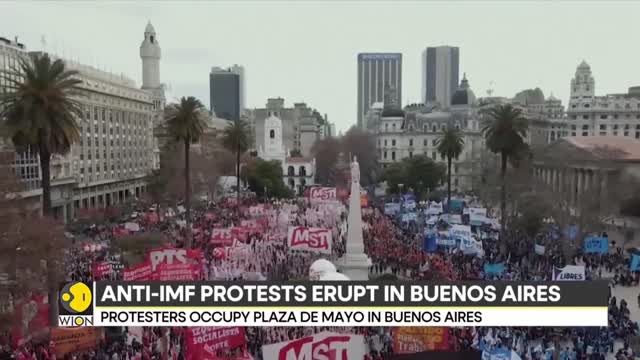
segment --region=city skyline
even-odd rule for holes
[[[403,104],[421,101],[421,53],[426,47],[446,45],[458,47],[464,55],[460,60],[460,72],[467,74],[472,89],[481,98],[491,86],[494,96],[512,96],[522,89],[540,87],[547,97],[552,93],[567,105],[571,80],[578,64],[584,59],[590,64],[596,81],[596,95],[625,92],[628,87],[640,84],[636,63],[640,50],[630,46],[623,34],[633,32],[633,14],[640,10],[640,4],[628,2],[530,2],[514,5],[502,2],[459,2],[451,4],[442,2],[377,2],[373,3],[349,2],[327,7],[327,2],[241,2],[75,3],[73,7],[61,2],[32,3],[1,2],[0,10],[4,15],[0,35],[10,38],[16,36],[32,51],[42,50],[42,36],[48,41],[45,50],[89,64],[99,61],[100,67],[133,78],[140,87],[142,78],[138,52],[142,31],[149,20],[154,24],[163,48],[162,81],[170,85],[169,98],[193,95],[206,102],[210,90],[206,75],[212,64],[242,64],[250,74],[246,84],[247,108],[263,107],[268,98],[280,96],[291,102],[305,101],[325,111],[340,131],[344,131],[356,123],[357,91],[357,54],[364,52],[398,52],[403,54]],[[189,16],[191,26],[175,26],[175,18]],[[216,13],[235,14],[219,17],[212,23],[204,20]],[[279,10],[265,19],[264,11],[275,7]],[[33,29],[33,18],[40,18],[38,29]],[[615,16],[615,26],[606,25]],[[103,27],[118,24],[105,31]]]

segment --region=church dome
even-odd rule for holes
[[[391,108],[387,108],[382,111],[382,117],[403,117],[404,115],[404,111],[401,109]]]
[[[582,69],[586,70],[590,70],[590,65],[584,60],[578,65],[578,69],[582,70]]]
[[[470,88],[468,81],[465,73],[460,85],[457,90],[453,94],[451,100],[451,106],[460,105],[470,105],[475,103],[476,98],[474,92]]]
[[[153,26],[150,21],[149,21],[147,25],[146,24],[145,32],[148,33],[155,33],[155,30]]]

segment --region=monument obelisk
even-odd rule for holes
[[[350,166],[351,172],[351,192],[349,200],[349,211],[347,221],[348,228],[347,233],[346,252],[339,262],[340,271],[352,280],[368,280],[368,271],[371,261],[364,252],[363,233],[360,197],[361,194],[359,165],[355,156]]]

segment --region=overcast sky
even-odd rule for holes
[[[547,97],[552,92],[566,104],[569,93],[569,82],[581,60],[587,60],[594,73],[597,94],[625,92],[629,86],[640,85],[640,48],[636,40],[640,2],[624,1],[542,1],[538,2],[508,1],[439,2],[433,1],[243,1],[152,2],[132,1],[109,2],[104,1],[32,1],[0,1],[0,36],[12,38],[16,36],[31,50],[42,49],[42,36],[46,41],[46,49],[118,73],[124,73],[141,84],[139,48],[147,20],[153,22],[162,50],[161,79],[171,87],[171,96],[195,95],[209,107],[208,74],[211,66],[225,66],[236,63],[246,67],[247,107],[263,107],[269,97],[283,97],[287,105],[303,101],[329,116],[340,130],[345,130],[356,122],[356,57],[359,52],[401,52],[403,56],[403,103],[419,102],[421,93],[420,53],[427,46],[450,45],[460,47],[460,72],[466,72],[471,86],[477,96],[484,96],[491,83],[495,95],[510,96],[525,88],[541,87]]]

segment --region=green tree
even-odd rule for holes
[[[293,195],[291,190],[283,183],[283,172],[281,163],[275,160],[267,161],[257,158],[243,168],[242,178],[246,181],[250,190],[256,193],[258,197],[288,198]]]
[[[487,110],[486,116],[483,120],[483,126],[482,131],[485,137],[487,146],[492,152],[500,155],[501,166],[501,170],[500,174],[501,178],[501,222],[504,230],[506,222],[506,213],[507,191],[506,176],[508,161],[513,157],[521,153],[528,129],[528,120],[522,115],[522,110],[509,104],[498,105]]]
[[[236,120],[225,127],[223,137],[223,146],[236,154],[236,173],[237,199],[240,200],[240,167],[241,155],[245,153],[248,149],[250,144],[250,131],[249,124],[244,120]]]
[[[403,162],[396,162],[398,163],[393,163],[388,166],[384,168],[381,179],[382,180],[387,182],[387,192],[389,193],[396,194],[400,192],[400,184],[405,184],[407,177],[407,165]]]
[[[451,200],[451,174],[452,160],[459,157],[463,150],[464,142],[463,136],[459,130],[451,126],[444,130],[441,136],[436,139],[437,150],[440,155],[447,158],[447,198],[449,204]]]
[[[76,78],[79,72],[67,69],[64,62],[58,59],[52,62],[47,54],[33,54],[28,58],[20,60],[19,67],[2,73],[2,77],[8,84],[9,92],[0,97],[0,118],[6,119],[6,131],[16,147],[20,150],[29,148],[38,152],[40,161],[43,194],[42,211],[44,215],[51,215],[50,175],[50,162],[53,154],[67,154],[72,144],[79,140],[80,136],[77,118],[82,117],[81,105],[74,98],[80,94],[78,86],[82,81]]]
[[[68,69],[62,60],[52,61],[47,54],[35,54],[20,60],[18,67],[1,74],[10,91],[0,96],[0,119],[6,119],[4,131],[19,151],[29,149],[38,153],[40,162],[42,194],[42,212],[45,217],[51,215],[51,183],[50,164],[52,155],[68,153],[72,144],[79,140],[80,136],[77,121],[83,114],[77,98],[80,94],[78,86],[82,81],[77,78],[78,72]],[[52,265],[48,271],[49,301],[51,308],[49,315],[52,326],[57,325],[57,273]],[[53,263],[55,259],[48,259],[47,263]]]
[[[342,144],[343,152],[347,155],[351,155],[348,159],[348,163],[352,162],[353,156],[356,156],[360,166],[361,180],[361,185],[364,186],[375,184],[378,174],[377,151],[375,142],[375,138],[372,134],[354,126],[346,132],[342,139]]]
[[[329,137],[316,141],[312,147],[311,151],[316,161],[316,183],[327,186],[336,186],[337,178],[337,165],[340,153],[340,143],[338,139],[333,137]]]
[[[185,246],[190,249],[191,243],[191,190],[190,167],[190,148],[191,144],[198,142],[203,133],[206,126],[205,120],[203,116],[205,107],[199,100],[194,97],[182,97],[179,103],[172,104],[166,107],[165,112],[165,119],[170,134],[176,141],[184,144],[184,164],[185,214],[187,237]]]
[[[382,180],[386,181],[390,193],[397,193],[401,190],[400,185],[401,183],[404,189],[411,189],[418,192],[429,192],[436,189],[445,180],[445,171],[444,166],[436,163],[431,159],[423,155],[420,155],[409,158],[405,158],[400,162],[392,164],[385,168],[382,176]]]

